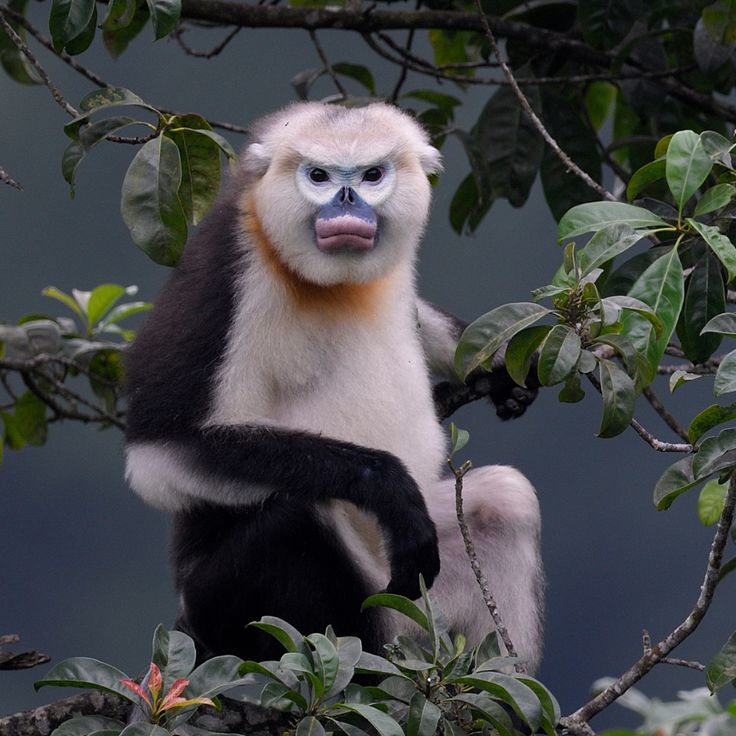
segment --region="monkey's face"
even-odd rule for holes
[[[304,279],[318,284],[363,283],[382,277],[401,263],[411,264],[426,221],[430,200],[430,188],[426,173],[439,169],[439,153],[427,143],[426,135],[412,119],[394,108],[382,104],[353,109],[314,104],[288,107],[264,133],[260,142],[251,145],[243,162],[257,161],[264,171],[252,188],[256,215],[283,264]]]

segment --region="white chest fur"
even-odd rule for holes
[[[302,309],[288,292],[265,273],[266,265],[256,261],[239,283],[228,348],[218,373],[213,405],[207,424],[266,424],[307,431],[393,453],[404,462],[421,488],[428,489],[440,474],[446,452],[443,435],[435,417],[428,374],[416,329],[416,310],[411,268],[393,274],[382,288],[380,307],[370,313]]]

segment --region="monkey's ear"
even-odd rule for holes
[[[272,158],[270,149],[267,145],[260,143],[252,143],[246,150],[243,159],[243,166],[245,170],[258,176],[265,174],[270,164]]]
[[[419,153],[419,158],[423,171],[428,175],[439,173],[443,168],[441,155],[438,149],[430,145],[425,145]]]

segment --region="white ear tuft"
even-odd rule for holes
[[[270,164],[272,158],[270,149],[266,144],[258,143],[252,143],[246,150],[243,160],[243,165],[246,170],[259,176],[264,175]]]
[[[437,173],[442,170],[442,158],[438,149],[430,145],[425,145],[422,149],[419,154],[420,163],[424,172],[428,175]]]

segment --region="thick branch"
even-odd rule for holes
[[[732,476],[724,506],[711,546],[703,583],[695,605],[683,622],[665,638],[650,649],[613,683],[585,705],[569,716],[560,720],[563,726],[574,733],[589,733],[588,721],[617,699],[652,669],[657,664],[665,659],[670,652],[694,632],[704,617],[712,601],[718,582],[724,550],[733,521],[736,502],[736,477]]]

